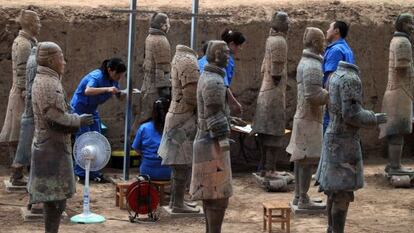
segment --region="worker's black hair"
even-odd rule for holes
[[[349,28],[347,24],[345,22],[341,21],[335,21],[334,25],[334,29],[339,29],[340,34],[341,38],[345,39],[348,33]]]
[[[122,59],[114,57],[114,58],[104,60],[100,68],[101,70],[105,75],[107,77],[109,76],[108,72],[108,68],[113,71],[116,71],[116,73],[122,73],[126,71],[126,66],[122,60]]]
[[[165,118],[169,108],[170,102],[170,100],[166,98],[162,97],[158,99],[153,103],[152,119],[154,123],[155,128],[160,135],[162,135],[164,127],[165,122]]]
[[[241,45],[246,41],[246,37],[240,32],[229,29],[225,29],[222,33],[220,38],[228,44],[232,42],[233,42],[237,45]]]
[[[205,41],[203,41],[202,44],[202,49],[203,55],[206,55],[207,49],[209,42],[209,40]]]

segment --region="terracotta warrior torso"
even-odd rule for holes
[[[20,124],[21,116],[24,110],[24,103],[26,84],[26,66],[32,47],[36,45],[37,40],[24,31],[22,29],[16,38],[13,43],[12,48],[12,62],[13,80],[13,84],[10,92],[6,115],[2,131],[0,135],[0,141],[18,141],[19,137],[20,129]]]
[[[414,73],[412,49],[412,45],[407,34],[400,32],[396,32],[390,44],[388,83],[384,96],[382,106],[382,111],[388,114],[388,122],[380,125],[380,138],[393,135],[411,134],[412,130],[412,119],[413,117],[412,108]],[[408,70],[406,72],[402,73],[398,71],[402,69]]]
[[[34,120],[32,104],[32,86],[36,75],[37,67],[36,57],[37,47],[33,47],[30,55],[27,62],[26,75],[26,90],[25,105],[21,120],[21,125],[19,137],[19,141],[14,162],[23,165],[30,165],[31,151],[31,147],[33,138],[34,130]]]
[[[144,77],[142,87],[142,95],[140,119],[142,121],[149,119],[151,116],[153,102],[160,97],[158,91],[159,88],[171,87],[170,75],[171,65],[171,56],[170,45],[165,32],[158,29],[150,28],[149,34],[146,39],[145,44],[145,58],[143,66],[144,70]]]
[[[256,111],[253,123],[253,131],[257,133],[278,136],[283,136],[285,133],[285,109],[286,105],[285,100],[287,80],[287,45],[285,33],[275,32],[272,28],[270,34],[266,42],[265,54],[262,66],[262,71],[263,79],[257,101]],[[273,80],[272,76],[280,73],[282,77],[278,85],[276,86]]]
[[[78,115],[68,113],[68,105],[61,82],[60,77],[57,72],[47,67],[42,66],[38,66],[37,72],[32,89],[32,99],[35,124],[35,130],[32,149],[31,177],[29,185],[30,201],[32,203],[63,200],[71,197],[75,191],[75,182],[73,170],[71,144],[71,134],[77,131],[80,125],[80,119]]]
[[[204,71],[199,80],[197,90],[198,130],[194,141],[193,168],[190,191],[193,200],[221,199],[232,196],[232,176],[230,158],[230,152],[221,148],[219,144],[219,139],[211,136],[217,131],[230,131],[229,118],[230,114],[228,104],[226,100],[226,92],[227,88],[224,84],[224,70],[214,65],[207,64]]]
[[[199,73],[196,53],[190,48],[179,44],[176,49],[176,53],[173,59],[172,64],[171,76],[172,80],[172,98],[168,114],[167,114],[164,128],[163,135],[158,153],[163,159],[163,164],[167,165],[184,164],[192,164],[193,142],[197,129],[196,123],[197,119],[197,115],[196,111],[197,101],[196,95],[197,89],[197,84],[199,77]]]
[[[296,76],[298,92],[297,93],[297,104],[296,113],[294,117],[293,127],[291,139],[286,151],[292,155],[291,161],[295,161],[305,159],[312,159],[316,161],[319,159],[321,150],[323,125],[322,127],[323,106],[328,102],[329,95],[327,91],[322,88],[322,79],[323,75],[322,68],[322,58],[321,56],[306,50],[304,50],[297,69],[297,76]]]
[[[359,71],[357,66],[341,61],[336,72],[331,77],[329,83],[329,102],[328,107],[331,120],[324,135],[321,158],[316,176],[322,191],[354,191],[363,187],[363,165],[360,140],[359,135],[359,128],[371,128],[376,126],[377,122],[375,114],[371,111],[363,109],[362,104],[362,85],[359,76]]]

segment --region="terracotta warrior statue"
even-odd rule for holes
[[[414,169],[402,167],[401,163],[401,159],[404,141],[404,135],[412,133],[413,103],[413,89],[414,69],[413,62],[412,45],[411,41],[413,37],[414,27],[414,21],[412,15],[406,13],[398,16],[395,25],[396,31],[390,45],[389,54],[389,61],[388,84],[384,96],[382,106],[382,110],[388,114],[389,118],[388,123],[380,125],[380,138],[386,137],[388,142],[388,155],[389,161],[385,171],[390,175],[405,175],[409,174],[414,175]]]
[[[38,48],[36,60],[38,64],[37,73],[32,88],[32,99],[35,127],[32,150],[30,177],[28,188],[30,196],[29,204],[44,203],[45,233],[54,233],[58,232],[61,214],[65,209],[67,199],[71,197],[75,192],[75,183],[72,160],[71,133],[75,133],[80,126],[93,124],[93,119],[92,115],[86,114],[80,116],[76,114],[70,114],[61,82],[62,75],[64,71],[65,63],[62,51],[58,45],[52,42],[43,42],[38,44]]]
[[[30,166],[31,154],[31,147],[33,138],[34,130],[34,120],[32,106],[31,94],[32,86],[34,79],[36,75],[37,65],[36,59],[37,47],[33,47],[30,55],[27,61],[26,74],[26,89],[25,106],[24,111],[21,118],[21,125],[20,129],[19,140],[13,164],[12,163],[13,172],[10,178],[10,182],[11,182],[13,186],[26,186],[27,182],[24,178],[23,172],[24,168]]]
[[[302,57],[298,65],[296,78],[298,91],[297,94],[297,105],[296,112],[294,117],[292,134],[289,145],[286,150],[291,156],[291,160],[295,166],[295,195],[293,200],[293,204],[298,206],[299,209],[324,209],[326,205],[312,202],[307,194],[310,186],[312,175],[312,167],[318,164],[321,150],[323,131],[322,116],[323,118],[323,106],[328,103],[328,92],[322,86],[322,80],[323,76],[322,67],[322,63],[323,59],[321,55],[324,50],[324,44],[325,38],[323,33],[319,28],[309,27],[305,31],[303,41],[305,49],[303,51]]]
[[[207,64],[199,80],[197,87],[197,98],[198,126],[197,133],[194,141],[192,177],[190,188],[190,194],[193,200],[202,200],[206,219],[206,233],[220,233],[225,211],[228,205],[228,201],[233,192],[231,183],[232,179],[230,156],[229,136],[230,130],[230,110],[226,98],[227,87],[224,84],[225,68],[228,62],[230,51],[227,45],[224,41],[213,40],[209,42],[207,50]]]
[[[26,64],[30,54],[31,50],[37,43],[36,37],[39,33],[41,25],[40,24],[40,20],[36,12],[28,10],[22,10],[17,20],[20,24],[22,29],[19,32],[19,34],[14,41],[12,47],[12,59],[13,81],[12,87],[10,91],[8,103],[5,120],[0,135],[0,142],[8,143],[10,158],[14,158],[19,137],[21,121],[21,117],[25,107],[26,87]],[[12,167],[13,169],[12,182],[17,185],[22,184],[14,180],[22,180],[23,176],[23,167],[28,164],[26,161],[31,161],[26,159],[25,161],[15,161]]]
[[[184,45],[178,45],[176,48],[176,53],[172,61],[172,68],[171,72],[172,84],[172,99],[166,119],[162,138],[158,153],[163,159],[162,164],[170,166],[172,171],[172,182],[170,207],[173,213],[196,213],[200,210],[189,206],[184,203],[184,196],[189,179],[188,175],[191,170],[191,166],[193,158],[193,143],[197,128],[197,114],[196,112],[197,100],[196,96],[198,79],[200,75],[199,72],[196,52]]]
[[[155,13],[152,17],[149,32],[145,42],[145,58],[143,66],[144,70],[144,77],[142,87],[141,111],[139,120],[139,124],[147,120],[151,117],[153,103],[160,97],[164,97],[170,100],[170,96],[171,80],[170,82],[171,56],[170,45],[167,38],[167,34],[170,28],[170,22],[168,16],[163,13]]]
[[[341,61],[337,69],[330,78],[329,85],[329,100],[328,107],[330,118],[330,122],[323,138],[322,152],[320,161],[316,176],[316,180],[319,184],[320,191],[322,191],[327,195],[328,229],[327,233],[343,233],[349,204],[354,200],[354,191],[362,188],[364,183],[362,154],[359,133],[359,128],[373,128],[382,123],[387,122],[387,115],[384,113],[376,113],[366,110],[362,106],[362,85],[359,76],[359,71],[358,67],[352,64]]]
[[[257,101],[256,110],[252,126],[253,132],[259,134],[259,140],[262,156],[262,169],[261,176],[270,177],[274,176],[276,171],[276,162],[278,155],[284,153],[284,148],[282,148],[282,138],[285,133],[285,99],[287,79],[287,46],[286,37],[289,26],[289,20],[288,15],[284,12],[278,12],[273,15],[271,26],[270,34],[266,42],[265,54],[261,69],[263,77],[263,79]]]

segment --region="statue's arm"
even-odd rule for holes
[[[374,112],[366,110],[362,107],[362,85],[359,80],[353,79],[355,80],[347,80],[341,83],[340,88],[341,88],[342,112],[342,116],[345,122],[346,123],[352,125],[356,127],[365,128],[371,128],[377,126],[377,119]]]

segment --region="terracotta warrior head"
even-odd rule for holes
[[[59,74],[62,75],[64,72],[65,65],[66,63],[64,59],[62,50],[61,49],[56,43],[52,42],[42,42],[38,44],[38,49],[36,57],[36,62],[37,60],[38,65],[47,67],[55,71]]]
[[[19,17],[18,16],[17,20],[20,24],[22,28],[22,30],[34,37],[35,37],[39,34],[41,26],[39,17],[38,16],[36,12],[29,10],[21,10]]]
[[[414,32],[414,20],[412,15],[408,13],[401,13],[397,18],[395,24],[395,28],[397,31],[406,33],[411,36]]]
[[[286,12],[276,12],[273,16],[271,22],[271,26],[274,30],[278,32],[282,32],[286,33],[288,31],[289,27],[289,22],[290,24],[289,18]]]
[[[305,49],[308,49],[317,54],[322,54],[324,50],[324,46],[325,38],[324,33],[319,28],[311,27],[307,27],[304,33],[303,42]]]
[[[207,61],[211,64],[213,64],[219,67],[224,68],[226,67],[230,56],[230,50],[225,41],[219,40],[212,40],[211,42],[210,40],[207,49]]]
[[[170,28],[170,21],[168,17],[165,13],[155,13],[152,17],[150,27],[164,31],[167,34]]]

